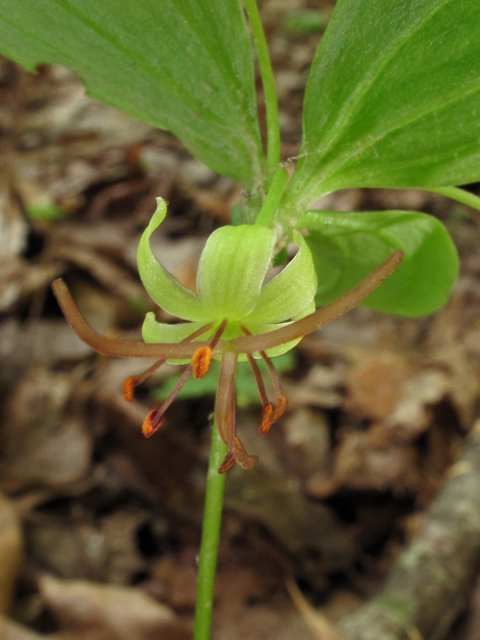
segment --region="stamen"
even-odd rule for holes
[[[191,334],[186,338],[181,341],[181,343],[185,343],[190,342],[194,340],[212,328],[213,324],[212,322],[209,323],[201,327]]]
[[[270,402],[263,410],[262,422],[258,432],[262,435],[266,435],[269,431],[271,427],[273,422],[272,417],[273,411],[273,407]]]
[[[163,364],[167,361],[165,359],[161,359],[156,362],[143,373],[137,376],[132,376],[128,377],[124,380],[123,387],[123,393],[124,399],[128,402],[132,402],[133,398],[133,393],[134,389],[144,381],[156,370]]]
[[[225,468],[229,468],[231,458],[228,454],[234,454],[236,423],[235,409],[236,399],[235,381],[237,362],[237,354],[225,353],[222,357],[220,366],[220,370],[215,408],[217,427],[221,438],[228,450],[227,456],[221,466],[219,470]]]
[[[142,428],[142,433],[146,438],[150,438],[161,426],[163,422],[163,418],[157,416],[158,410],[151,410],[148,414],[143,423]]]
[[[260,370],[255,360],[251,354],[246,354],[252,369],[258,389],[264,411],[269,404]],[[248,331],[242,327],[242,330]]]
[[[224,473],[230,469],[231,469],[234,464],[236,459],[235,450],[235,446],[236,438],[235,434],[236,428],[236,397],[235,386],[234,391],[231,395],[230,399],[230,403],[231,411],[230,416],[232,423],[230,430],[230,433],[232,437],[231,444],[223,462],[220,466],[218,470],[218,474]]]
[[[143,373],[137,376],[131,376],[125,379],[123,385],[123,392],[124,398],[127,402],[131,402],[133,398],[133,393],[134,389],[147,379],[150,375],[166,362],[166,359],[161,359],[156,362]],[[183,343],[187,343],[192,341],[207,331],[212,328],[212,322],[200,328],[181,341]]]
[[[273,413],[271,417],[271,421],[272,423],[277,421],[284,413],[286,409],[287,405],[287,399],[285,395],[281,395],[278,400],[278,404]]]
[[[192,357],[191,365],[192,364],[194,378],[199,379],[203,378],[206,374],[208,372],[212,356],[212,351],[210,347],[203,347],[196,350]]]
[[[258,456],[249,456],[246,452],[241,442],[236,436],[236,398],[235,381],[237,362],[237,355],[228,352],[223,354],[221,362],[218,388],[216,402],[216,419],[220,437],[227,447],[228,451],[224,460],[218,469],[218,473],[224,473],[230,469],[236,461],[243,469],[248,469],[258,462]]]
[[[206,374],[208,372],[214,349],[218,343],[228,323],[226,319],[222,321],[222,322],[210,342],[208,346],[197,349],[193,355],[192,360],[193,374],[196,379],[203,378]]]
[[[149,437],[155,433],[161,425],[163,416],[166,411],[172,403],[177,395],[188,379],[192,372],[192,368],[189,364],[168,397],[164,402],[159,409],[150,411],[145,420],[142,427],[142,432],[145,437]]]
[[[259,351],[260,355],[265,362],[271,376],[277,405],[274,410],[273,405],[268,403],[259,368],[257,364],[254,360],[251,354],[246,354],[254,373],[262,400],[262,404],[264,408],[262,423],[259,430],[260,434],[265,435],[269,431],[272,424],[278,420],[286,410],[287,400],[282,392],[280,379],[271,359],[264,351]],[[250,331],[245,327],[241,325],[241,330],[247,335],[252,335]]]
[[[133,392],[136,385],[136,378],[133,376],[126,378],[123,383],[122,392],[123,392],[123,396],[126,402],[132,402],[133,398]]]
[[[260,354],[262,358],[265,362],[268,368],[269,372],[271,376],[274,389],[275,398],[278,406],[282,402],[282,398],[286,398],[285,397],[282,392],[281,386],[280,379],[271,360],[267,354],[263,351],[261,351]]]

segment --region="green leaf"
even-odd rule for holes
[[[431,187],[463,184],[480,180],[480,2],[473,0],[340,0],[315,56],[306,91],[303,120],[303,144],[286,205],[305,207],[321,194],[348,187]]]
[[[456,249],[445,227],[435,218],[424,213],[396,211],[348,213],[309,211],[301,219],[298,226],[309,227],[309,235],[306,239],[313,256],[319,284],[316,299],[318,305],[325,305],[347,292],[390,255],[395,249],[401,249],[405,254],[401,265],[364,301],[363,306],[382,312],[411,317],[427,315],[441,308],[446,302],[458,275],[459,263]]]
[[[66,65],[75,71],[85,84],[90,95],[146,122],[170,131],[179,138],[196,157],[216,171],[241,181],[250,190],[262,182],[262,148],[257,117],[251,44],[240,0],[2,0],[0,4],[0,51],[32,71],[40,63],[56,63]]]

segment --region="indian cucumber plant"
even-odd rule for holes
[[[310,208],[323,195],[345,188],[417,188],[439,193],[480,210],[480,199],[457,186],[480,180],[480,2],[471,0],[339,0],[313,60],[305,92],[301,149],[296,159],[281,159],[279,119],[274,77],[256,0],[0,0],[0,51],[33,72],[39,63],[67,65],[79,75],[90,95],[148,123],[173,133],[200,162],[242,184],[243,195],[230,224],[214,231],[208,239],[199,262],[196,294],[182,286],[163,268],[151,251],[149,238],[167,215],[167,203],[158,197],[157,208],[139,243],[138,268],[143,284],[155,303],[182,321],[174,324],[157,323],[153,313],[146,314],[141,343],[102,337],[84,321],[62,280],[54,282],[54,291],[68,321],[81,339],[103,354],[156,360],[143,375],[127,378],[124,384],[124,398],[131,401],[134,388],[165,361],[184,365],[177,384],[164,404],[147,415],[142,430],[148,438],[161,427],[164,413],[189,377],[203,378],[213,358],[220,362],[199,566],[195,640],[209,639],[225,473],[236,463],[248,470],[258,458],[245,450],[235,431],[236,375],[239,360],[250,362],[263,407],[258,429],[263,436],[284,412],[287,402],[274,366],[275,357],[293,348],[304,337],[359,304],[377,311],[411,317],[429,315],[444,305],[459,273],[457,251],[445,227],[433,216],[413,211],[333,212]],[[267,121],[266,150],[261,139],[254,79],[255,63],[260,68]],[[271,398],[267,393],[258,360],[264,360],[274,390]],[[283,263],[284,267],[271,281],[263,282],[272,261]],[[284,247],[291,241],[298,249],[288,264]]]

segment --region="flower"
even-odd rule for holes
[[[166,217],[166,202],[158,197],[156,211],[140,240],[137,257],[140,276],[149,295],[160,307],[185,321],[177,324],[158,323],[152,312],[147,313],[142,330],[143,342],[124,341],[100,336],[85,322],[62,280],[53,282],[54,292],[67,319],[80,338],[101,354],[158,359],[143,375],[126,378],[123,389],[125,399],[131,402],[134,389],[164,362],[188,363],[174,390],[160,408],[149,412],[141,429],[148,438],[160,428],[165,412],[189,377],[201,378],[207,373],[212,358],[221,359],[215,413],[220,435],[227,448],[226,457],[219,469],[220,474],[226,471],[236,462],[243,468],[251,468],[257,461],[257,457],[248,455],[236,434],[236,401],[235,380],[238,360],[248,360],[254,373],[263,407],[263,416],[259,431],[264,436],[285,411],[286,401],[271,358],[292,349],[303,337],[357,305],[397,267],[404,255],[398,250],[351,291],[329,305],[315,311],[314,298],[317,280],[311,253],[301,234],[296,230],[293,237],[298,247],[297,254],[281,272],[265,285],[264,281],[273,256],[276,239],[275,230],[259,225],[224,226],[213,232],[208,239],[200,259],[197,276],[197,294],[182,286],[156,260],[150,246],[150,236]],[[265,360],[273,383],[274,401],[269,401],[257,362],[259,358]]]

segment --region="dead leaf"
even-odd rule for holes
[[[402,356],[394,353],[383,352],[367,359],[351,369],[347,377],[348,398],[346,408],[362,418],[381,420],[386,417],[393,411],[401,396],[405,386],[415,372],[415,368],[409,360]]]
[[[324,414],[304,408],[293,412],[283,421],[283,429],[289,449],[296,454],[298,460],[297,465],[301,472],[308,477],[321,470],[325,471],[330,459],[330,441],[329,424]]]
[[[430,408],[441,401],[448,393],[451,387],[449,376],[444,372],[438,370],[426,369],[404,384],[401,396],[394,409],[384,422],[384,429],[389,432],[389,437],[398,441],[411,442],[427,429],[431,423],[432,417]]]
[[[107,550],[104,537],[98,527],[88,522],[82,521],[60,521],[56,518],[51,519],[27,522],[26,529],[26,544],[28,556],[33,557],[45,570],[50,571],[63,578],[79,578],[99,581],[104,579],[107,559]]]
[[[29,295],[48,285],[56,276],[60,275],[62,268],[60,264],[41,264],[31,265],[20,257],[12,257],[5,261],[0,260],[0,311],[7,311],[20,299]]]
[[[65,410],[76,379],[74,374],[54,373],[46,367],[39,365],[30,369],[18,383],[9,403],[3,436],[3,472],[11,478],[24,483],[37,483],[55,486],[73,482],[85,476],[89,468],[92,439],[78,413],[68,415]]]
[[[67,360],[80,360],[91,354],[91,348],[80,340],[63,318],[56,320],[44,320],[36,319],[26,325],[11,318],[0,324],[0,360],[7,365],[10,371],[14,369],[23,370],[27,367],[40,362],[44,364]]]
[[[314,365],[309,371],[305,378],[299,383],[293,383],[289,381],[284,381],[284,390],[288,398],[290,408],[307,405],[315,407],[328,408],[335,408],[343,405],[344,399],[344,394],[338,388],[344,385],[344,372],[339,368],[334,368],[318,365]]]
[[[51,636],[40,635],[12,621],[1,615],[0,616],[0,637],[3,640],[46,640],[46,638],[51,638]]]
[[[297,609],[310,628],[314,635],[319,640],[345,640],[344,636],[338,633],[325,616],[311,606],[300,591],[294,582],[291,580],[287,582],[287,588]]]
[[[70,581],[60,580],[51,576],[43,576],[39,582],[40,593],[59,624],[61,631],[51,637],[58,640],[190,640],[192,635],[184,623],[178,620],[171,610],[135,588],[95,584],[83,581]]]
[[[8,185],[5,184],[5,175],[4,173],[0,191],[0,257],[2,260],[19,255],[25,247],[28,230],[28,226],[17,205],[12,199]],[[5,171],[5,166],[2,166],[2,170]],[[6,150],[2,149],[3,153]]]
[[[126,300],[146,300],[146,294],[141,284],[134,280],[128,272],[100,254],[85,248],[77,245],[67,246],[62,245],[52,248],[52,253],[55,257],[63,260],[72,262],[77,266],[84,269],[92,275],[103,285],[120,297]]]
[[[146,571],[148,567],[138,551],[138,545],[137,534],[143,524],[147,523],[146,514],[139,509],[133,508],[124,508],[102,518],[100,525],[102,535],[105,541],[106,555],[105,577],[110,583],[117,584],[130,583],[134,576],[142,571]]]
[[[421,483],[421,475],[418,466],[418,453],[415,447],[411,445],[397,445],[385,443],[383,447],[378,446],[378,441],[375,432],[349,431],[344,436],[335,456],[335,465],[333,475],[334,480],[337,487],[359,490],[373,490],[377,491],[391,489],[398,491],[416,491]]]
[[[153,564],[152,581],[156,594],[163,600],[172,607],[179,610],[194,610],[196,597],[196,582],[198,571],[198,567],[196,559],[198,552],[198,548],[196,548],[190,553],[185,549],[182,554],[166,554]]]
[[[248,475],[241,470],[232,470],[228,478],[225,498],[227,507],[235,509],[239,514],[255,519],[268,529],[272,534],[299,562],[312,581],[321,582],[327,572],[344,568],[356,553],[355,543],[347,528],[338,520],[332,509],[326,505],[314,502],[304,496],[298,478],[287,472],[280,473],[272,472],[262,464],[250,470]],[[247,450],[258,453],[259,449],[248,446],[248,435],[251,430],[245,430],[245,435],[241,437],[246,443]]]
[[[472,359],[468,353],[466,346],[460,343],[454,343],[436,351],[433,355],[435,364],[439,363],[443,370],[447,370],[450,381],[449,395],[459,416],[462,427],[467,430],[471,428],[478,411],[479,387],[479,379],[473,364]]]

